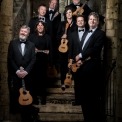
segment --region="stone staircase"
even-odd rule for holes
[[[83,116],[81,108],[81,106],[72,106],[72,102],[74,101],[74,86],[73,84],[71,88],[68,88],[64,91],[61,90],[60,85],[60,80],[55,80],[54,78],[54,81],[49,81],[54,85],[49,85],[48,90],[47,100],[47,104],[46,105],[42,105],[40,104],[35,106],[38,107],[39,107],[39,119],[44,122],[44,121],[47,122],[83,122]]]

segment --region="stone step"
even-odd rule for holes
[[[65,121],[74,122],[79,122],[77,121],[82,122],[83,120],[83,116],[81,106],[73,106],[70,104],[58,104],[48,103],[45,105],[36,105],[37,108],[38,106],[40,110],[39,111],[39,117],[41,121],[45,121],[49,122],[47,121],[56,122],[67,122]]]
[[[54,79],[48,79],[48,87],[56,88],[57,86],[57,88],[61,87],[61,80],[56,78],[52,78]],[[74,81],[73,79],[71,87],[74,87]]]
[[[47,103],[61,104],[72,104],[72,103],[74,100],[75,99],[73,94],[65,94],[61,95],[57,94],[51,94],[53,95],[48,95],[47,98]]]
[[[39,119],[44,122],[83,122],[84,118],[83,120],[83,114],[74,114],[60,113],[39,113]]]
[[[74,88],[66,88],[65,91],[61,91],[63,90],[60,88],[48,88],[47,91],[48,94],[58,94],[62,95],[67,94],[74,94]]]
[[[68,113],[72,114],[70,113],[74,114],[72,113],[77,114],[75,113],[79,114],[82,114],[82,110],[80,105],[78,106],[73,106],[70,104],[58,104],[48,103],[45,105],[34,105],[39,108],[39,113]]]

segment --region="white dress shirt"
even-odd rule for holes
[[[54,14],[50,13],[49,16],[50,16],[50,20],[52,20],[52,15]],[[54,11],[54,10],[49,8],[49,12],[50,10]]]
[[[22,55],[24,56],[25,44],[26,43],[21,43],[21,45]],[[21,41],[21,40],[20,39],[20,41]]]
[[[78,28],[78,30],[79,40],[81,41],[83,35],[85,31],[85,28]],[[79,31],[80,30],[82,31]]]
[[[95,29],[89,29],[93,31],[91,32],[89,32],[86,37],[82,46],[82,51],[86,43],[90,37],[94,32],[97,28],[93,28]],[[82,58],[82,54],[80,52],[79,57]]]

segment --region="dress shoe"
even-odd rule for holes
[[[65,91],[65,87],[66,88],[64,84],[61,86],[62,91]]]

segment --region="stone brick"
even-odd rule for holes
[[[113,29],[114,25],[113,22],[114,24],[114,20],[112,19],[108,20],[106,22],[106,29],[109,29],[107,30],[112,29]]]
[[[4,45],[2,42],[1,47],[1,53],[8,53],[8,45],[9,41],[8,43],[4,43]]]
[[[115,30],[116,29],[108,29],[110,30],[106,30],[106,35],[109,37],[114,37],[116,35]]]
[[[10,16],[1,15],[1,17],[3,21],[1,21],[1,27],[3,24],[4,28],[6,26],[11,26],[12,25],[12,21],[13,17],[9,15]],[[3,27],[2,29],[4,29]]]
[[[106,7],[107,5],[107,9],[111,9],[113,7],[118,7],[118,0],[113,0],[115,1],[111,0],[107,0]]]
[[[4,52],[2,53],[1,54],[1,58],[2,56],[1,61],[3,62],[7,62],[7,54],[8,53]]]
[[[109,19],[118,19],[118,13],[117,9],[119,8],[112,8],[114,9],[111,8],[109,9],[107,9],[106,14],[106,20]]]

